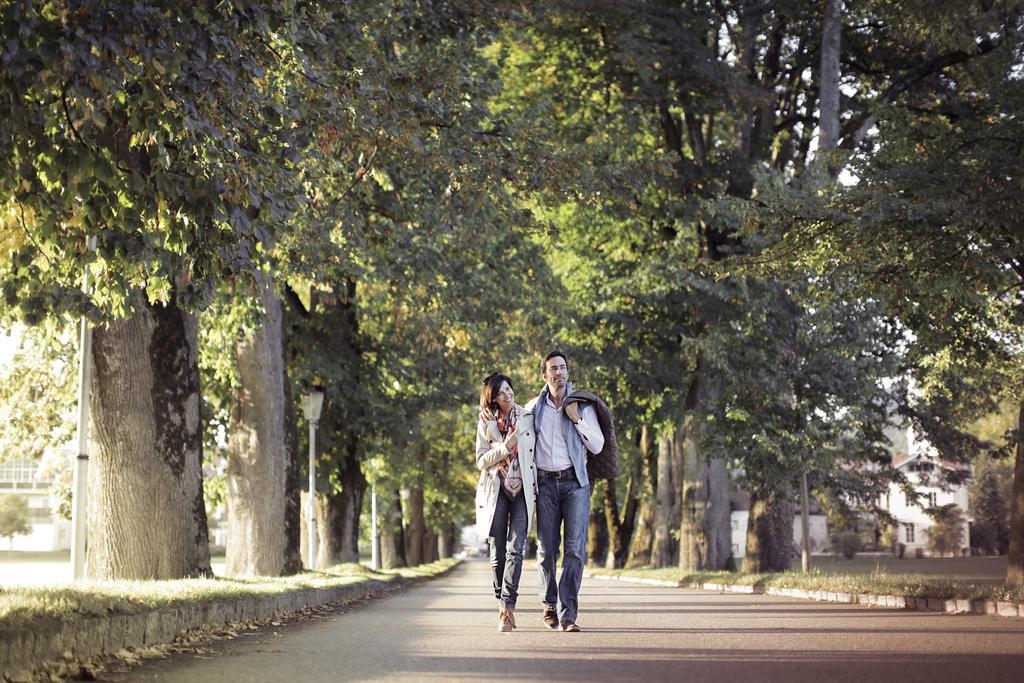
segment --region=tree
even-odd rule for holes
[[[0,497],[0,538],[7,538],[13,550],[13,538],[17,535],[31,534],[32,528],[28,521],[28,503],[26,497],[15,494],[5,494]]]
[[[290,416],[294,425],[294,411],[285,410],[291,400],[290,383],[286,372],[282,304],[268,278],[258,285],[263,314],[260,326],[236,345],[238,384],[232,393],[227,472],[228,539],[226,567],[227,574],[272,576],[297,570],[297,544],[290,544],[287,521],[289,496],[288,473],[297,458],[297,440],[289,437],[285,419]]]
[[[964,543],[964,516],[959,507],[952,503],[946,505],[928,509],[927,513],[933,519],[934,525],[928,529],[928,545],[930,552],[943,556],[948,552],[955,555]]]
[[[974,484],[971,491],[971,507],[975,518],[972,527],[972,533],[976,528],[984,541],[978,545],[988,553],[1005,554],[1009,545],[1009,510],[1006,502],[1008,498],[1005,483],[1012,482],[1011,469],[1008,463],[985,463],[974,467]]]
[[[1019,77],[1021,8],[943,3],[942,13],[869,3],[867,10],[885,19],[886,51],[875,51],[866,64],[876,73],[886,55],[898,54],[918,65],[877,88],[877,106],[855,124],[867,146],[848,168],[860,181],[825,192],[795,184],[780,194],[778,185],[759,196],[768,212],[758,218],[759,230],[775,222],[777,242],[764,255],[825,274],[857,278],[869,295],[883,302],[909,333],[908,365],[922,393],[902,409],[947,459],[962,462],[988,447],[971,436],[967,427],[1009,395],[1022,407],[1020,358],[1024,281],[1018,233],[1019,195],[1014,189],[1019,170],[1017,155],[1006,151],[1021,139],[1019,114],[1024,100]],[[997,447],[1017,450],[1012,512],[1008,582],[1024,583],[1024,448],[1017,432]],[[867,83],[877,79],[863,70]]]
[[[98,323],[93,354],[96,384],[91,403],[96,435],[91,484],[94,491],[87,572],[94,578],[165,578],[209,573],[201,489],[196,323],[191,310],[202,304],[225,277],[252,275],[263,261],[259,251],[295,206],[293,166],[307,143],[297,103],[308,102],[309,84],[301,53],[322,10],[263,4],[197,6],[183,14],[160,3],[110,3],[86,7],[64,7],[56,3],[5,3],[0,30],[8,52],[0,85],[0,182],[5,250],[4,313],[36,325],[43,316],[86,313]],[[140,497],[164,501],[158,534],[134,514]],[[77,286],[86,267],[97,284],[86,298]],[[96,250],[87,248],[87,237],[96,238]]]
[[[17,326],[17,349],[0,374],[0,455],[26,460],[58,462],[67,458],[62,449],[74,436],[74,422],[72,418],[76,396],[75,350],[69,330],[58,324],[29,328]]]
[[[635,8],[592,0],[535,11],[530,26],[503,40],[500,62],[508,91],[501,99],[504,113],[533,117],[545,138],[559,141],[569,176],[544,193],[552,207],[544,212],[569,239],[551,260],[573,296],[577,329],[569,338],[576,348],[621,370],[599,370],[597,377],[629,419],[636,415],[658,426],[658,465],[649,471],[656,494],[654,560],[657,565],[674,561],[673,536],[680,534],[680,562],[691,568],[718,568],[729,560],[725,460],[716,464],[707,444],[717,438],[721,423],[709,421],[724,411],[729,386],[750,386],[743,355],[728,357],[718,340],[737,338],[735,327],[770,310],[783,318],[789,313],[775,302],[810,279],[809,268],[783,275],[745,270],[746,256],[759,253],[771,237],[772,229],[756,219],[764,209],[764,188],[756,185],[765,174],[782,186],[818,190],[842,169],[849,152],[862,149],[879,101],[891,102],[962,56],[951,53],[933,61],[927,50],[907,51],[878,16],[902,27],[917,18],[883,3],[723,3],[687,5],[654,1]],[[789,401],[804,378],[792,374],[770,400]],[[823,130],[822,149],[830,150],[827,167],[820,169],[812,149],[818,123]],[[765,427],[798,440],[799,420],[782,425],[769,416]],[[865,86],[840,99],[839,83],[852,77]],[[779,471],[770,479],[785,489],[792,472]],[[866,26],[843,40],[844,25]],[[761,419],[760,409],[747,413],[753,426]],[[520,47],[525,42],[545,46],[538,52]]]

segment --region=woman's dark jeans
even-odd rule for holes
[[[497,495],[496,507],[491,529],[490,559],[495,597],[507,608],[515,608],[517,600],[527,532],[527,514],[524,491],[520,492],[514,499],[510,500],[503,486]]]

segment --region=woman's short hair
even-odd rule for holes
[[[492,409],[496,403],[495,398],[503,383],[507,382],[510,388],[514,389],[511,379],[506,375],[499,373],[493,373],[484,379],[480,397],[480,406],[481,410]]]

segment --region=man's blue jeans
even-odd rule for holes
[[[585,559],[590,507],[590,486],[582,487],[571,472],[557,480],[542,475],[538,475],[537,521],[538,542],[539,596],[546,605],[557,605],[560,622],[576,622],[578,611],[578,595],[581,584]],[[561,574],[556,591],[555,574],[563,524],[565,535],[565,543]]]
[[[502,486],[498,493],[491,531],[490,559],[495,597],[507,608],[516,608],[528,524],[525,495],[522,491],[511,501]]]

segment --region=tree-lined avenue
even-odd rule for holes
[[[404,592],[338,610],[334,614],[284,625],[205,646],[220,654],[183,655],[146,664],[110,680],[229,683],[236,681],[450,680],[651,681],[857,681],[880,680],[921,681],[1019,681],[1024,665],[1024,620],[975,615],[950,615],[812,602],[779,597],[726,594],[586,579],[581,593],[580,634],[551,632],[542,625],[535,593],[535,564],[524,567],[515,633],[498,634],[486,561],[467,561],[445,576]]]

